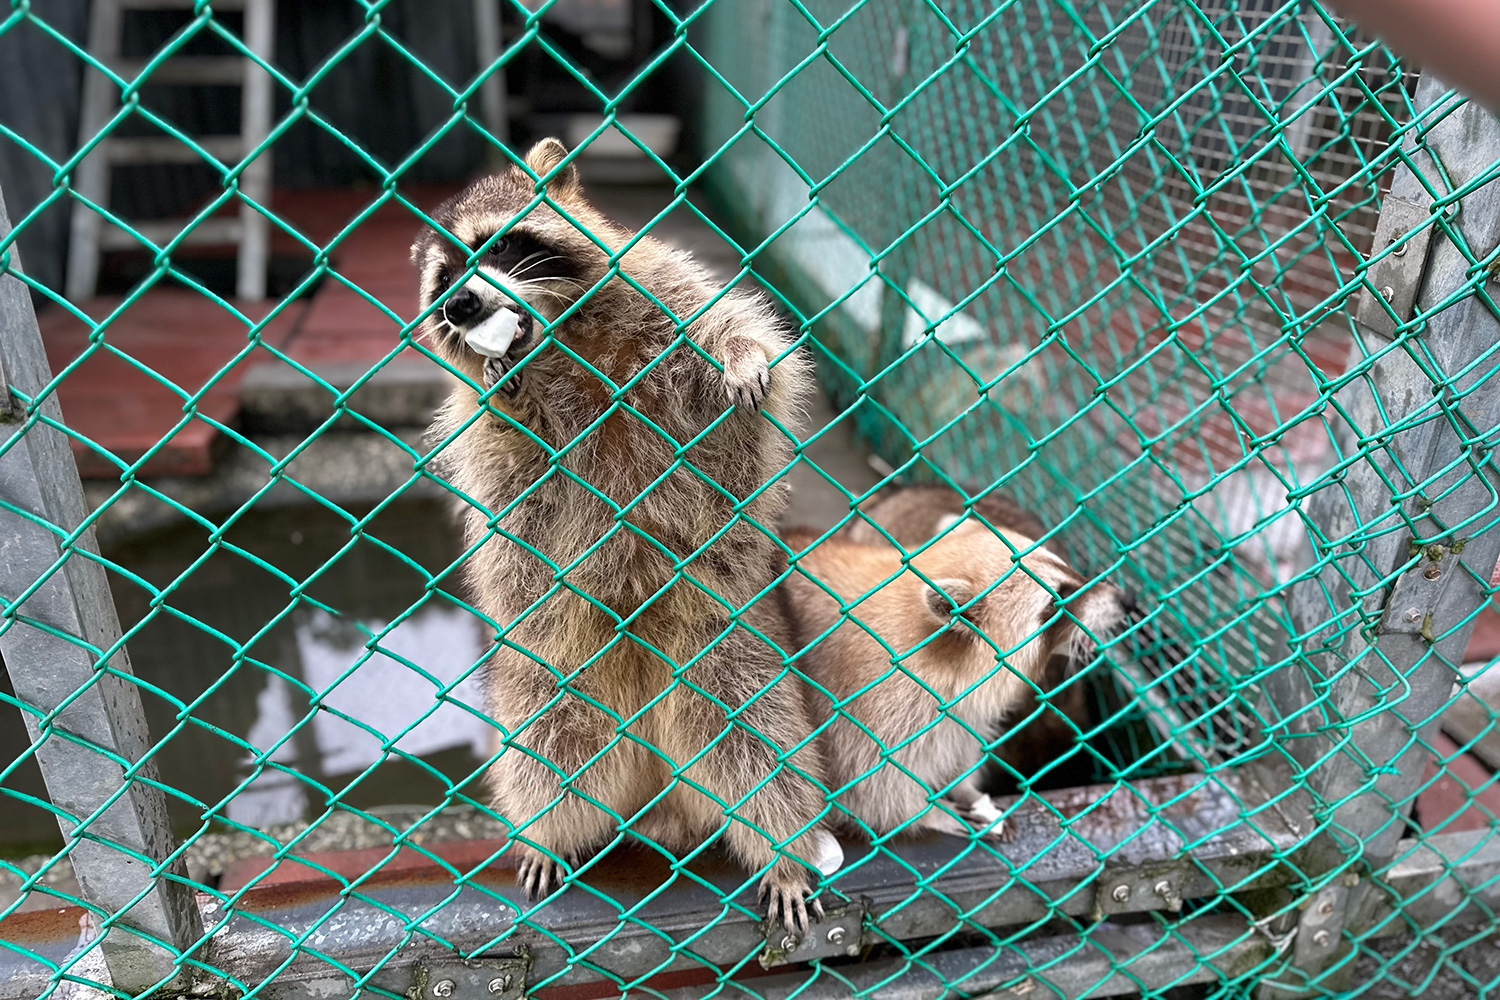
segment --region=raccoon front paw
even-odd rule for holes
[[[537,902],[563,887],[567,869],[559,861],[544,853],[531,848],[524,848],[524,856],[517,868],[517,884],[524,892],[528,902]],[[572,857],[564,856],[564,860],[570,868],[577,868]]]
[[[515,396],[519,390],[523,376],[521,371],[513,371],[513,362],[507,357],[486,357],[483,367],[483,385],[487,392],[499,384],[501,393],[507,396]]]
[[[725,394],[730,404],[748,410],[757,410],[766,397],[770,387],[770,374],[767,361],[761,348],[755,341],[742,337],[736,337],[729,342],[724,360],[723,383]]]
[[[820,921],[825,915],[820,901],[807,899],[811,886],[806,870],[799,865],[784,860],[779,862],[762,878],[759,888],[759,900],[766,910],[767,920],[772,925],[778,924],[799,938],[806,935],[809,925],[809,914]]]
[[[1006,822],[988,794],[984,794],[966,807],[962,807],[957,810],[960,816],[985,839],[1003,842],[1008,842],[1014,838],[1013,825]]]
[[[486,357],[483,364],[483,386],[486,391],[494,387],[501,379],[505,373],[505,369],[501,363],[502,359],[497,357]]]

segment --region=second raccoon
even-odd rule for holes
[[[817,533],[792,530],[785,539],[798,555],[786,586],[801,671],[818,687],[809,694],[819,724],[835,822],[879,835],[899,829],[1004,837],[1004,825],[992,800],[977,785],[977,772],[997,723],[1026,697],[1054,655],[1072,653],[1114,628],[1125,616],[1121,592],[1108,584],[1088,582],[1061,558],[1018,533],[996,532],[972,519],[959,524],[917,556],[904,568],[899,553],[888,545],[866,545],[833,538],[816,544]]]
[[[1052,786],[1071,786],[1088,783],[1092,777],[1089,755],[1075,752],[1079,733],[1090,727],[1085,686],[1075,675],[1086,665],[1073,657],[1053,656],[1036,682],[1041,696],[1027,688],[1010,714],[1018,721],[991,755],[1004,764],[988,768],[985,785],[1007,790],[1040,781]],[[951,487],[940,485],[886,486],[860,505],[861,516],[851,520],[839,537],[875,546],[894,543],[909,552],[920,548],[966,516],[980,518],[1003,530],[1040,540],[1050,534],[1045,522],[1004,493],[992,491],[965,504],[965,497]],[[1055,534],[1041,545],[1066,560],[1067,556]]]

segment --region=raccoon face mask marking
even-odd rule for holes
[[[552,203],[535,203],[534,181],[517,168],[478,181],[433,212],[437,227],[420,232],[411,254],[421,273],[420,304],[429,314],[423,328],[438,349],[471,371],[477,362],[483,369],[486,386],[498,383],[506,394],[515,395],[524,373],[513,368],[538,345],[543,326],[557,322],[609,269],[608,255],[578,225],[607,232],[575,183],[553,181],[546,190]]]

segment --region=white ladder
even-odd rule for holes
[[[251,58],[232,56],[173,56],[154,68],[149,78],[154,83],[182,85],[239,85],[243,90],[240,133],[196,138],[196,143],[220,162],[233,167],[268,137],[272,123],[272,77]],[[271,153],[264,149],[240,173],[237,184],[244,199],[237,218],[216,216],[200,222],[183,240],[181,245],[238,245],[236,296],[247,301],[266,297],[270,220],[251,206],[250,200],[268,208],[271,189]],[[78,194],[104,209],[108,206],[113,165],[203,162],[196,150],[170,136],[104,138],[76,168],[73,187]],[[78,303],[95,295],[102,251],[143,247],[131,233],[107,223],[103,216],[82,201],[75,201],[72,212],[66,292],[69,300]],[[87,50],[120,78],[134,80],[146,63],[121,58],[122,14],[127,10],[192,9],[194,0],[93,0]],[[120,109],[118,89],[105,74],[94,68],[85,75],[79,145],[90,142]],[[213,0],[213,11],[243,10],[245,48],[269,63],[274,43],[275,0]],[[162,220],[130,224],[139,235],[159,245],[178,237],[188,220]]]

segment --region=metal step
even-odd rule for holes
[[[182,242],[187,245],[218,245],[238,242],[243,231],[239,217],[205,219],[197,225]],[[188,226],[191,220],[179,218],[133,223],[133,229],[141,236],[159,246],[171,241]],[[108,226],[101,232],[99,243],[103,250],[149,249],[136,235],[114,226]]]
[[[174,163],[205,163],[200,152],[181,140],[171,136],[111,138],[104,141],[100,148],[111,163],[119,165]],[[199,137],[194,140],[199,147],[221,162],[237,165],[244,154],[245,146],[243,138],[238,135]]]
[[[270,199],[272,151],[262,147],[271,132],[274,115],[273,77],[237,55],[173,55],[154,66],[141,84],[234,86],[242,88],[243,106],[240,134],[205,137],[189,142],[167,135],[103,138],[79,164],[72,180],[80,197],[73,207],[66,286],[68,298],[76,302],[92,297],[97,288],[101,250],[140,247],[142,238],[159,243],[172,240],[183,231],[183,221],[158,221],[138,224],[139,238],[108,224],[90,205],[109,204],[112,167],[175,163],[240,164],[251,149],[259,152],[239,173],[239,188],[248,200],[265,205]],[[120,111],[120,94],[115,78],[138,79],[150,60],[125,57],[122,51],[125,11],[165,10],[194,11],[196,0],[94,0],[90,7],[87,51],[112,70],[112,75],[96,70],[85,72],[79,127],[80,144],[93,143]],[[219,217],[196,226],[183,240],[195,244],[239,243],[235,295],[246,300],[264,299],[270,235],[268,218],[242,205],[236,218]],[[275,0],[212,0],[212,12],[243,12],[242,34],[246,51],[269,63],[274,54]]]
[[[148,78],[149,83],[165,85],[243,85],[245,72],[245,56],[181,56],[169,59],[153,68]],[[111,60],[110,69],[125,80],[135,80],[148,64],[145,60]]]

